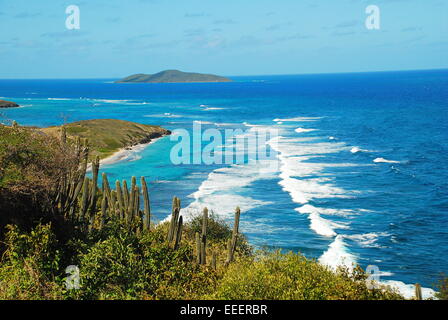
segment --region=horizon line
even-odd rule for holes
[[[258,74],[236,75],[221,75],[229,78],[246,77],[274,76],[286,76],[317,75],[326,75],[349,74],[376,73],[401,72],[407,72],[430,71],[441,71],[448,70],[448,67],[441,68],[419,69],[384,70],[364,71],[348,71],[334,72],[330,72],[290,73],[280,74],[282,73],[268,74]],[[92,77],[86,78],[82,77],[68,78],[53,78],[49,77],[47,78],[0,78],[0,80],[116,80],[124,78],[122,77]],[[185,71],[188,72],[195,72],[193,71]],[[171,70],[170,68],[165,70]],[[206,72],[210,75],[211,73]],[[197,73],[202,73],[201,71]]]

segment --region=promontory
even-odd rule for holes
[[[0,108],[12,108],[19,107],[19,105],[15,103],[10,101],[0,100]]]
[[[115,81],[115,83],[190,83],[223,82],[231,82],[232,80],[228,78],[220,76],[209,74],[194,73],[188,72],[184,72],[177,70],[167,70],[154,74],[135,74],[124,78],[120,80]]]
[[[135,145],[149,143],[153,139],[171,134],[170,131],[159,126],[149,125],[114,119],[97,119],[93,120],[85,120],[63,125],[66,131],[67,138],[72,139],[78,137],[82,139],[88,139],[91,156],[99,155],[101,159],[108,157],[121,149],[130,148]],[[57,136],[61,136],[61,126],[57,126],[40,129],[45,133]]]

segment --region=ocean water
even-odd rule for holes
[[[300,252],[330,266],[357,263],[363,267],[376,264],[381,272],[381,281],[397,286],[408,295],[412,294],[412,284],[417,282],[428,288],[433,288],[441,272],[448,272],[448,70],[316,75],[235,77],[233,83],[187,84],[114,84],[111,79],[85,80],[0,80],[0,99],[12,100],[20,104],[21,108],[0,110],[2,122],[12,119],[23,125],[48,126],[87,119],[113,118],[160,125],[170,130],[185,129],[191,133],[194,121],[200,121],[202,129],[241,129],[247,137],[259,130],[277,129],[278,136],[268,141],[268,147],[275,156],[279,168],[260,170],[262,163],[246,161],[237,165],[171,164],[170,151],[177,142],[166,136],[145,148],[129,154],[124,161],[102,167],[112,181],[144,175],[150,182],[150,195],[155,218],[161,222],[169,216],[172,195],[181,197],[185,215],[190,215],[207,205],[217,216],[231,221],[235,207],[240,206],[243,210],[241,227],[251,243],[259,247],[278,248]]]

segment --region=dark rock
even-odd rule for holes
[[[19,107],[19,105],[15,103],[10,101],[0,100],[0,108],[12,108]]]

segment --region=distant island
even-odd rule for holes
[[[194,73],[184,72],[177,70],[167,70],[154,74],[135,74],[114,82],[117,83],[193,83],[216,82],[230,82],[233,80],[220,76],[208,74]]]
[[[12,108],[19,107],[19,105],[15,103],[10,101],[0,100],[0,108]]]

